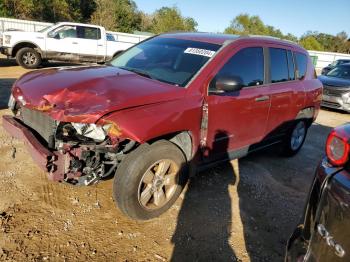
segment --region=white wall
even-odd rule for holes
[[[350,54],[337,53],[333,52],[328,52],[316,51],[308,50],[309,55],[312,56],[317,56],[318,60],[317,58],[316,70],[318,71],[327,66],[334,61],[340,59],[350,59]]]
[[[48,23],[38,22],[23,20],[7,18],[1,18],[0,16],[0,32],[3,32],[9,29],[14,29],[26,31],[38,31],[48,26],[52,25],[52,23]]]

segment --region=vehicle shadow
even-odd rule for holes
[[[4,109],[8,107],[8,102],[11,92],[11,88],[13,84],[16,80],[15,78],[0,78],[0,109]]]
[[[264,150],[253,153],[246,157],[239,160],[240,172],[240,179],[237,188],[239,199],[239,208],[244,231],[244,236],[246,249],[251,261],[284,261],[286,243],[296,226],[300,221],[307,198],[308,193],[311,186],[316,168],[323,156],[326,139],[332,127],[317,124],[313,124],[310,128],[304,145],[298,154],[293,157],[284,157],[280,155],[280,148],[278,145]]]
[[[8,59],[5,57],[0,57],[0,67],[8,67],[17,66],[17,64],[15,60],[16,59]]]
[[[45,62],[47,61],[43,62],[40,68],[60,67],[67,66],[79,66],[83,65],[83,64],[67,62],[55,61]],[[14,58],[7,58],[2,56],[1,58],[0,56],[0,67],[12,67],[19,66]]]
[[[229,187],[236,184],[236,177],[233,168],[227,161],[226,163],[211,169],[210,172],[202,172],[191,178],[190,178],[187,190],[184,197],[182,206],[178,216],[176,230],[172,238],[172,242],[175,245],[171,260],[172,261],[236,261],[236,256],[229,242],[231,234],[232,218],[231,199],[229,193]],[[219,137],[225,136],[225,131],[217,131],[216,136]]]
[[[324,147],[327,136],[332,128],[314,123],[310,128],[305,144],[301,150],[296,156],[288,158],[281,156],[279,145],[253,153],[237,161],[238,169],[232,167],[232,162],[225,162],[198,174],[190,179],[178,217],[176,229],[172,239],[174,250],[170,261],[236,261],[240,259],[254,261],[283,261],[287,241],[301,217],[309,189],[313,179],[315,170],[324,153]],[[225,131],[220,131],[216,133],[220,138]]]

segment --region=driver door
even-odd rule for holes
[[[59,27],[48,33],[48,36],[46,42],[46,55],[47,59],[51,59],[63,61],[79,61],[79,54],[80,50],[78,42],[77,27],[70,25],[64,25]]]
[[[208,160],[215,160],[222,157],[227,158],[230,151],[230,158],[235,158],[245,154],[249,146],[262,140],[265,134],[270,106],[270,97],[269,86],[265,85],[264,54],[263,47],[247,46],[234,51],[231,57],[221,68],[212,80],[210,85],[207,99],[208,107],[208,121],[207,142],[208,150],[207,154]],[[239,91],[225,92],[216,89],[215,81],[221,77],[230,77],[241,80],[243,88]]]

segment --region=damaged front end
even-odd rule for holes
[[[61,122],[53,119],[45,111],[26,107],[20,102],[10,97],[9,107],[13,112],[15,116],[3,116],[3,126],[12,136],[24,140],[30,153],[39,166],[49,173],[49,179],[55,181],[65,182],[76,185],[90,185],[113,174],[126,153],[132,149],[137,145],[135,141],[119,137],[121,132],[118,126],[114,122],[101,120],[97,124],[89,123]]]

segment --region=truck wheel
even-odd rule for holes
[[[35,69],[39,67],[41,65],[42,61],[41,56],[37,51],[32,48],[31,48],[26,47],[19,50],[16,55],[16,60],[18,64],[24,68],[29,69]]]
[[[160,215],[170,208],[179,196],[187,180],[186,160],[184,155],[178,147],[170,142],[165,140],[161,140],[151,144],[143,144],[126,156],[118,167],[114,178],[113,195],[115,201],[120,210],[130,218],[138,220],[146,220],[154,218]]]
[[[282,154],[286,156],[292,156],[296,154],[301,148],[305,140],[307,132],[308,129],[305,121],[301,120],[297,122],[296,122],[290,130],[286,136],[283,142],[282,147]]]

